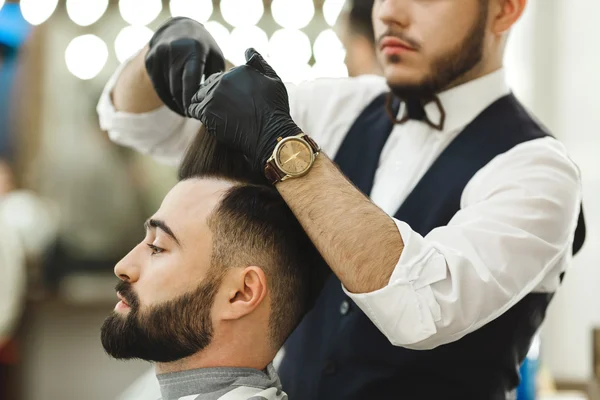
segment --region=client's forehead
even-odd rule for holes
[[[181,233],[194,234],[189,230],[204,224],[207,218],[218,204],[225,192],[233,186],[231,182],[219,179],[193,178],[178,183],[173,187],[165,197],[158,211],[154,214],[153,218],[163,220],[174,230],[184,231]]]
[[[192,178],[178,183],[173,187],[165,197],[160,207],[161,211],[169,212],[172,211],[183,212],[191,216],[197,213],[203,213],[208,210],[208,214],[220,200],[224,193],[234,185],[230,182],[220,179],[196,178]]]

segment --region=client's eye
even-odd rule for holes
[[[147,245],[152,251],[151,255],[152,254],[153,255],[162,253],[165,250],[163,249],[148,243]]]

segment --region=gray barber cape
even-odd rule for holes
[[[198,369],[157,375],[163,400],[288,400],[287,396],[282,390],[281,384],[274,367],[270,364],[265,371],[248,368],[232,368],[226,367]]]

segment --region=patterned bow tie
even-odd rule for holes
[[[392,93],[389,93],[386,100],[386,110],[389,118],[396,124],[403,124],[410,120],[422,121],[431,127],[437,130],[442,131],[444,127],[445,119],[445,111],[438,97],[434,96],[430,101],[424,103],[422,100],[411,100],[405,101],[405,112],[401,119],[396,119],[396,114],[394,111],[393,103],[394,97]],[[430,102],[434,102],[438,108],[440,115],[439,123],[436,124],[430,120],[425,110],[424,105]]]

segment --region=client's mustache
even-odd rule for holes
[[[410,37],[402,31],[390,28],[388,28],[377,40],[378,47],[379,47],[383,38],[388,37],[395,37],[407,43],[408,45],[416,50],[421,50],[421,44],[416,40]]]
[[[130,283],[122,280],[116,285],[115,289],[125,300],[132,310],[136,310],[139,305],[139,300]]]

